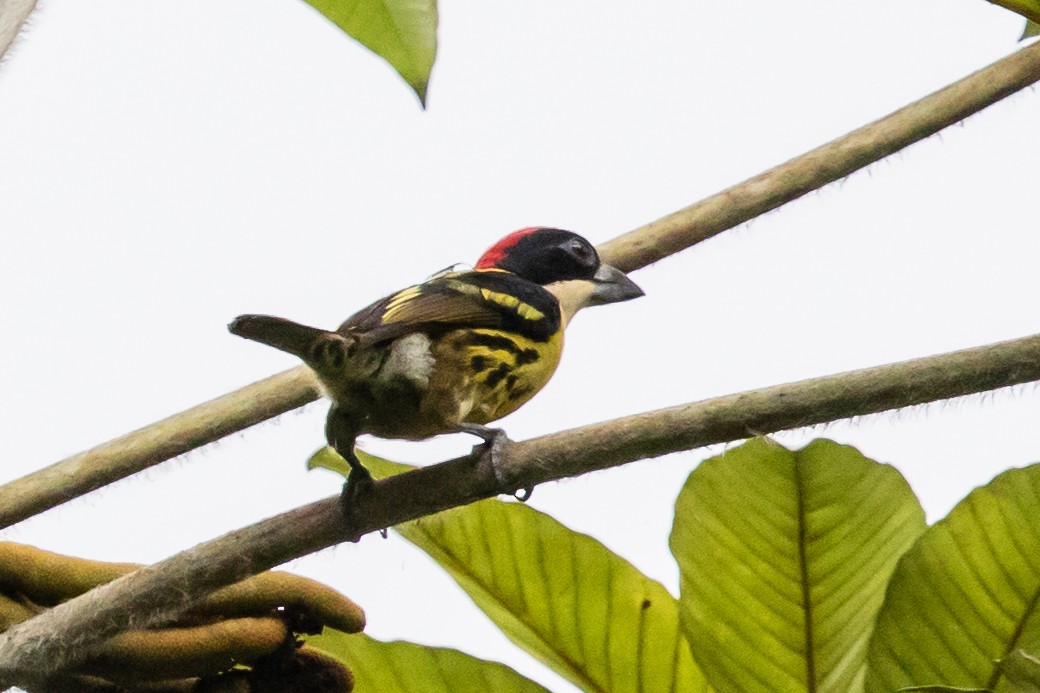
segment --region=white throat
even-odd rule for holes
[[[544,287],[556,297],[560,305],[562,323],[565,328],[575,314],[582,309],[591,305],[591,299],[596,288],[596,283],[583,279],[557,281]]]

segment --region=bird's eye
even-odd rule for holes
[[[594,252],[588,244],[579,239],[573,239],[569,245],[569,249],[572,256],[573,256],[583,264],[591,264],[594,260]]]

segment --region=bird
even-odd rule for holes
[[[348,318],[334,331],[303,325],[283,318],[252,314],[238,316],[227,327],[232,334],[296,355],[313,371],[325,395],[331,400],[325,430],[327,442],[350,466],[341,499],[348,505],[374,482],[355,452],[355,439],[364,434],[393,439],[422,440],[444,433],[465,432],[479,437],[500,481],[495,453],[506,438],[503,430],[486,426],[519,408],[547,384],[561,359],[564,331],[574,314],[585,307],[627,301],[644,293],[623,271],[602,262],[593,244],[575,232],[549,227],[527,227],[509,234],[490,247],[470,270],[448,269],[375,302]]]

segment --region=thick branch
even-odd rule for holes
[[[899,111],[696,204],[608,242],[601,249],[605,260],[629,272],[679,251],[851,173],[976,112],[1040,79],[1040,44],[1034,44]],[[261,381],[59,462],[0,487],[4,507],[0,507],[0,529],[134,473],[310,402],[318,397],[313,383],[299,368]]]
[[[88,654],[87,647],[126,628],[171,618],[190,603],[220,588],[288,561],[356,536],[510,490],[695,447],[975,393],[1040,379],[1040,335],[998,344],[738,394],[619,419],[507,445],[500,463],[510,481],[510,489],[499,488],[492,471],[465,457],[379,481],[372,492],[359,498],[355,508],[356,523],[348,524],[335,497],[263,521],[181,553],[94,590],[15,627],[0,636],[0,680],[18,682],[20,672],[37,676],[54,672]]]

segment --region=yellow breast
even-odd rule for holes
[[[559,362],[563,343],[562,330],[543,343],[516,334],[489,329],[457,330],[441,340],[442,357],[447,357],[468,373],[467,384],[456,391],[458,396],[452,404],[441,402],[439,406],[458,406],[455,415],[460,422],[483,424],[502,418],[523,405],[549,381]]]

